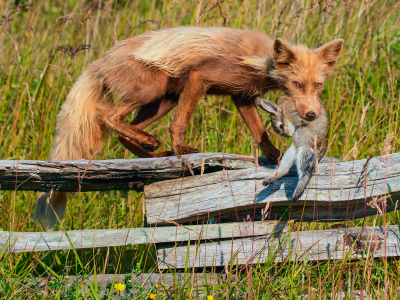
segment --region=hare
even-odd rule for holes
[[[307,187],[317,160],[319,161],[326,153],[328,142],[328,133],[330,122],[329,114],[325,107],[321,104],[321,111],[318,117],[311,121],[301,118],[297,111],[293,100],[289,97],[284,96],[278,101],[278,105],[271,101],[259,98],[255,101],[262,109],[271,114],[271,123],[274,131],[280,135],[287,137],[292,137],[292,143],[281,159],[277,169],[276,175],[265,178],[263,182],[264,187],[270,185],[288,173],[291,167],[295,165],[297,166],[299,181],[292,197],[293,202],[298,201]]]

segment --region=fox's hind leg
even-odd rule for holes
[[[284,154],[282,158],[279,163],[276,174],[268,177],[263,180],[263,184],[264,186],[268,186],[287,174],[290,170],[290,169],[295,163],[297,150],[296,152],[296,148],[293,143],[287,150]]]
[[[158,140],[151,135],[139,129],[132,125],[125,122],[124,119],[127,115],[138,107],[133,105],[126,105],[124,102],[123,105],[119,105],[110,111],[105,117],[105,122],[111,129],[124,136],[134,141],[141,146],[142,150],[150,152],[155,150],[159,147],[160,143]]]
[[[298,201],[306,189],[310,181],[312,174],[314,170],[316,161],[318,157],[311,148],[300,152],[297,158],[297,163],[296,161],[298,171],[299,181],[292,197],[292,201],[294,202]]]
[[[190,72],[189,76],[182,93],[179,102],[175,118],[173,123],[171,127],[171,135],[172,145],[175,155],[188,154],[192,153],[196,153],[199,151],[189,146],[183,146],[184,142],[184,134],[186,130],[191,117],[192,117],[196,105],[201,97],[206,91],[205,83],[202,81],[202,77],[199,71],[194,68]]]
[[[255,102],[256,97],[232,96],[232,100],[233,100],[240,114],[249,128],[252,135],[256,140],[260,147],[264,155],[268,158],[277,163],[281,153],[270,141],[266,132],[265,128],[259,115],[256,107]]]
[[[136,115],[134,119],[130,124],[140,130],[144,130],[147,126],[156,121],[164,116],[169,112],[177,105],[178,101],[178,97],[174,97],[165,97],[155,102],[146,105],[140,108]],[[173,155],[173,151],[168,151],[160,153],[148,152],[132,139],[121,134],[120,134],[118,138],[121,143],[130,151],[136,155],[140,157],[146,158],[157,157],[164,157]]]
[[[159,147],[160,143],[155,137],[145,132],[138,126],[132,125],[124,121],[125,117],[133,111],[141,107],[149,108],[148,113],[150,117],[158,116],[159,103],[157,104],[158,100],[164,97],[167,90],[168,76],[161,72],[155,71],[151,72],[142,66],[144,69],[133,77],[126,74],[117,78],[119,80],[112,80],[105,75],[104,83],[106,87],[113,92],[116,96],[121,98],[119,104],[109,111],[104,117],[104,121],[108,127],[127,138],[126,143],[131,139],[142,148],[143,151],[148,152],[154,151]]]

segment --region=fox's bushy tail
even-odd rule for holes
[[[107,96],[103,91],[100,82],[93,70],[89,69],[79,79],[72,88],[60,110],[58,115],[56,133],[53,143],[50,156],[50,160],[64,160],[91,159],[101,146],[104,136],[107,134],[108,130],[104,123],[104,116],[111,106]],[[47,230],[53,229],[59,222],[57,221],[63,217],[67,204],[67,192],[62,192],[52,191],[45,193],[40,193],[37,200],[34,218],[37,221]]]

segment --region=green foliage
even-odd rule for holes
[[[399,152],[399,130],[400,24],[399,17],[400,3],[396,1],[315,1],[310,0],[254,1],[206,1],[176,0],[108,1],[11,0],[0,2],[2,18],[0,29],[0,159],[47,159],[55,129],[57,113],[71,86],[92,61],[98,58],[114,44],[115,37],[118,41],[152,30],[177,26],[224,26],[262,30],[273,37],[285,38],[294,44],[305,44],[312,47],[339,37],[345,39],[345,48],[321,97],[331,114],[330,146],[327,155],[351,160],[380,155],[385,146],[391,146],[390,152]],[[211,294],[218,298],[256,297],[264,299],[291,299],[321,295],[323,299],[331,299],[339,290],[350,291],[363,289],[381,299],[385,290],[392,299],[399,293],[399,260],[386,260],[284,263],[275,264],[272,256],[268,263],[242,272],[236,284],[204,287],[204,297]],[[158,270],[153,246],[128,246],[103,249],[16,254],[6,254],[0,251],[0,297],[6,299],[43,299],[43,290],[34,284],[33,278],[66,274],[87,275],[95,273],[138,273]],[[199,103],[186,134],[186,140],[202,152],[224,151],[229,153],[254,154],[257,148],[248,130],[228,97],[206,97]],[[143,216],[143,196],[139,193],[109,192],[103,193],[72,194],[61,230],[140,227]],[[0,230],[27,231],[40,231],[31,219],[37,192],[0,192]],[[66,288],[61,277],[45,287],[48,299],[96,299],[98,287],[75,286]],[[163,142],[160,151],[169,150],[171,146],[169,131],[174,112],[147,128]],[[131,154],[120,145],[113,133],[97,159],[132,158]],[[346,223],[353,226],[365,224],[398,224],[398,213],[390,214]],[[189,283],[173,290],[161,290],[157,295],[186,299],[192,287]],[[291,141],[273,134],[267,114],[262,114],[269,135],[275,145],[284,150]],[[293,230],[322,229],[333,224],[308,223],[291,225]],[[270,92],[266,96],[275,102],[280,92]],[[147,299],[151,291],[141,291],[140,298]],[[130,270],[137,263],[140,269]]]

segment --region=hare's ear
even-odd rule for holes
[[[282,110],[278,105],[271,101],[266,99],[257,98],[256,100],[256,104],[261,108],[267,112],[273,115],[280,115],[282,111]]]

